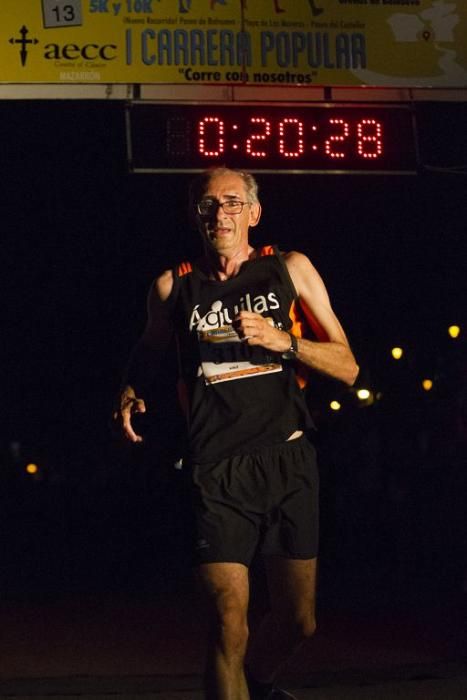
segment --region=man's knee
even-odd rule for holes
[[[272,558],[267,562],[268,582],[271,593],[271,599],[272,611],[279,629],[283,629],[289,640],[298,642],[313,636],[316,630],[315,607],[315,597],[317,562],[316,558],[305,560],[285,560],[278,558]]]
[[[296,612],[295,613],[291,611],[288,613],[284,613],[276,617],[276,623],[279,629],[282,629],[284,634],[294,638],[297,641],[301,641],[310,638],[315,634],[317,626],[315,617],[312,611]]]
[[[233,653],[244,655],[248,643],[249,631],[246,613],[234,605],[225,605],[218,609],[214,621],[214,631],[220,641],[227,648]]]
[[[217,643],[221,643],[225,650],[229,653],[241,656],[245,653],[248,637],[248,629],[247,614],[249,594],[248,572],[245,566],[238,564],[220,564],[203,565],[199,572],[201,586],[208,609],[211,633]]]
[[[219,642],[221,642],[223,647],[232,651],[232,653],[242,653],[247,645],[249,634],[247,610],[243,602],[234,591],[229,592],[225,591],[218,591],[208,599],[208,616],[211,632],[214,638]]]
[[[310,638],[315,634],[317,626],[315,615],[309,614],[308,615],[300,617],[298,621],[298,627],[300,636],[304,639]]]

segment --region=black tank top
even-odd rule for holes
[[[237,276],[224,281],[211,280],[198,264],[183,263],[175,270],[173,290],[167,302],[176,330],[178,346],[182,394],[181,399],[188,420],[189,456],[194,462],[209,462],[237,454],[250,452],[262,446],[283,442],[297,429],[307,429],[312,425],[303,394],[304,377],[297,375],[297,362],[282,359],[281,355],[257,346],[251,347],[240,339],[232,325],[235,316],[241,309],[258,312],[278,328],[291,329],[298,336],[304,336],[304,320],[298,315],[297,295],[281,253],[275,247],[267,246],[257,251],[256,257],[243,263]]]

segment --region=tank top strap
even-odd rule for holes
[[[259,258],[260,257],[276,255],[278,254],[278,251],[277,246],[273,245],[265,245],[258,249],[257,253]]]
[[[175,274],[176,272],[177,277],[182,277],[192,272],[193,270],[193,266],[191,262],[189,261],[185,261],[178,264],[175,269]]]

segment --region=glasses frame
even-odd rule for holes
[[[217,213],[218,209],[221,208],[225,214],[230,215],[228,214],[236,215],[241,214],[245,205],[250,205],[250,202],[245,202],[238,200],[227,200],[223,202],[218,201],[213,199],[207,199],[197,202],[197,210],[198,214],[202,217],[208,217],[212,216]],[[226,205],[241,205],[239,211],[226,211]],[[203,212],[202,209],[203,204],[210,206],[210,211]]]

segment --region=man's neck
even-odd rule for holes
[[[244,262],[255,256],[255,250],[250,245],[248,247],[235,253],[231,256],[227,255],[217,254],[208,255],[208,259],[213,276],[221,282],[236,276]]]

